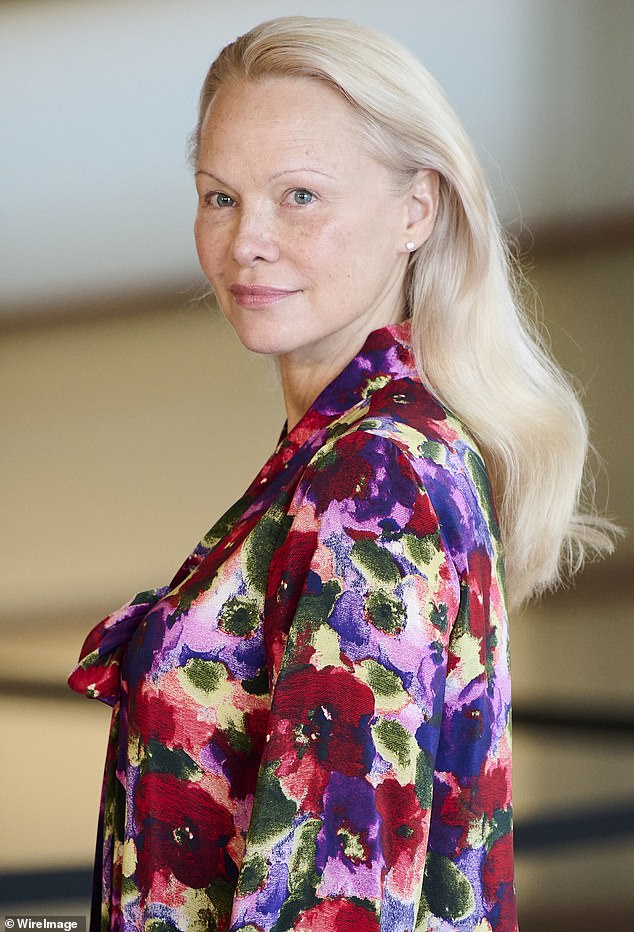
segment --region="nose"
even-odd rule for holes
[[[279,249],[276,236],[274,220],[265,209],[255,207],[251,208],[243,205],[239,211],[237,222],[231,246],[232,256],[239,265],[249,267],[259,262],[275,262],[279,257]]]

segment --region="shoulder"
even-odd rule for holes
[[[375,430],[402,450],[428,493],[443,524],[474,532],[480,531],[479,537],[493,536],[497,541],[499,534],[490,480],[484,458],[475,439],[462,422],[444,406],[417,380],[404,379],[393,383],[374,398],[369,413],[372,424],[366,424],[366,429]]]
[[[372,395],[367,414],[357,427],[389,439],[403,451],[413,463],[422,464],[433,462],[443,466],[447,472],[462,472],[471,470],[473,457],[483,462],[476,441],[459,419],[448,410],[419,380],[404,378],[392,382]]]
[[[458,418],[445,408],[418,379],[403,378],[392,380],[386,385],[372,392],[365,405],[346,412],[329,425],[326,438],[307,466],[306,474],[310,477],[317,472],[340,473],[351,477],[357,468],[361,477],[373,466],[395,477],[396,472],[410,476],[429,492],[428,483],[436,489],[443,485],[451,489],[468,485],[479,488],[485,497],[491,495],[483,458],[474,439]]]
[[[305,468],[291,507],[293,551],[304,541],[311,554],[311,585],[314,591],[324,592],[323,580],[334,581],[344,595],[338,610],[349,614],[360,598],[361,614],[376,611],[390,630],[401,630],[395,619],[407,610],[420,619],[429,617],[446,632],[446,620],[455,618],[461,600],[458,574],[444,543],[438,518],[428,494],[408,455],[392,440],[360,422],[348,425],[322,445]]]
[[[327,439],[308,464],[301,481],[302,492],[314,501],[318,511],[323,512],[333,501],[363,503],[364,514],[374,507],[378,514],[395,516],[400,508],[421,510],[424,501],[426,513],[434,516],[449,552],[459,565],[464,565],[466,552],[484,546],[491,556],[499,547],[499,534],[487,470],[476,442],[461,422],[434,397],[419,380],[406,378],[393,380],[373,393],[361,411],[347,413],[330,425]]]
[[[343,507],[350,512],[379,515],[393,512],[399,505],[412,508],[417,498],[426,493],[407,451],[367,419],[351,424],[339,424],[307,465],[303,473],[299,489],[301,496],[313,502],[318,513],[323,513],[330,507]]]

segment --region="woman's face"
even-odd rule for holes
[[[224,85],[211,103],[203,125],[196,179],[200,198],[194,232],[200,263],[217,296],[220,307],[246,347],[259,353],[292,354],[297,360],[323,358],[352,346],[355,353],[369,331],[403,318],[402,292],[408,254],[404,243],[411,238],[411,198],[396,193],[393,178],[385,166],[362,150],[353,111],[335,91],[311,79],[284,78]]]

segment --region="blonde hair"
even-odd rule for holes
[[[612,551],[612,525],[595,515],[578,512],[588,447],[587,419],[572,388],[525,318],[514,282],[518,280],[481,168],[460,121],[439,86],[413,55],[388,37],[345,20],[294,16],[264,22],[223,49],[209,70],[201,92],[198,125],[192,136],[192,158],[196,162],[202,124],[210,103],[220,86],[228,82],[273,77],[308,77],[323,82],[341,93],[356,113],[370,152],[391,167],[402,180],[410,183],[419,169],[434,169],[440,175],[440,203],[433,235],[410,259],[405,288],[414,349],[420,375],[436,396],[460,418],[477,440],[490,473],[505,555],[507,589],[514,606],[580,569],[586,555]]]

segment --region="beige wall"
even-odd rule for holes
[[[135,317],[133,308],[123,315],[3,333],[0,363],[4,424],[2,509],[6,528],[2,556],[5,568],[0,593],[6,619],[56,612],[77,604],[90,611],[128,596],[128,591],[162,583],[212,523],[243,490],[275,444],[283,419],[274,361],[249,356],[215,312],[200,304]]]

